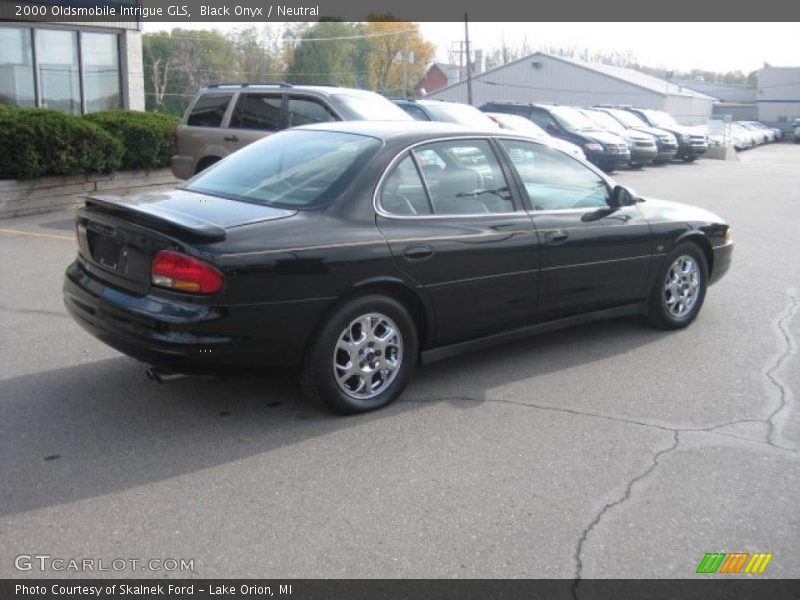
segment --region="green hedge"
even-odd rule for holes
[[[122,142],[95,124],[87,120],[55,110],[38,108],[15,108],[0,110],[0,178],[26,179],[52,175],[64,175],[97,172],[109,172],[119,167],[124,152]]]
[[[121,141],[125,150],[120,169],[146,169],[168,167],[171,156],[175,153],[174,133],[180,121],[178,117],[160,113],[117,110],[111,110],[84,115],[83,119],[101,127]]]
[[[166,167],[175,151],[174,134],[180,118],[159,113],[116,110],[93,113],[80,117],[49,109],[37,108],[11,108],[0,104],[0,178],[27,179],[51,175],[108,172],[118,169],[149,169]]]

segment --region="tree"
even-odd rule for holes
[[[356,73],[354,67],[358,45],[359,27],[355,24],[329,20],[322,20],[303,30],[298,41],[290,42],[287,73],[288,82],[299,84],[327,84],[351,86],[356,85]]]
[[[164,102],[171,76],[176,67],[172,54],[172,44],[168,32],[159,32],[144,36],[143,49],[143,60],[144,66],[147,107],[152,110],[164,110]]]
[[[433,59],[435,51],[434,46],[422,38],[415,24],[394,19],[390,14],[370,15],[363,29],[369,44],[370,87],[380,92],[397,95],[408,96],[418,80],[424,76],[428,65]]]
[[[246,82],[264,82],[281,81],[285,76],[285,65],[281,40],[277,36],[275,31],[270,25],[265,25],[261,31],[252,26],[238,29],[228,34],[228,38],[235,54],[237,67]]]

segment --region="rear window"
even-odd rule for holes
[[[230,128],[253,129],[271,131],[278,131],[282,125],[282,96],[278,94],[262,94],[248,93],[240,95],[233,113],[230,124]]]
[[[187,125],[207,127],[219,127],[221,124],[229,103],[233,95],[229,93],[227,94],[205,94],[200,97],[194,105],[187,121]]]
[[[365,136],[338,132],[290,130],[278,133],[248,146],[192,179],[186,184],[185,189],[214,196],[271,206],[287,208],[308,209],[333,201],[343,192],[373,154],[380,148],[381,141]]]
[[[376,94],[333,93],[330,97],[332,102],[342,109],[353,120],[384,120],[393,121],[402,120],[407,121],[413,119],[406,112],[384,97]]]

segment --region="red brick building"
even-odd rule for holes
[[[423,78],[417,84],[414,89],[414,97],[421,97],[432,92],[457,82],[461,80],[461,72],[463,68],[456,65],[452,65],[444,63],[434,63],[428,70]]]

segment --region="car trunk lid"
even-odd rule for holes
[[[167,192],[143,194],[126,198],[98,195],[85,196],[86,206],[78,212],[77,229],[80,262],[92,275],[117,287],[142,295],[149,291],[152,257],[161,249],[175,249],[207,259],[208,246],[224,241],[230,229],[248,224],[289,217],[297,212],[210,196],[184,190],[172,190]]]

